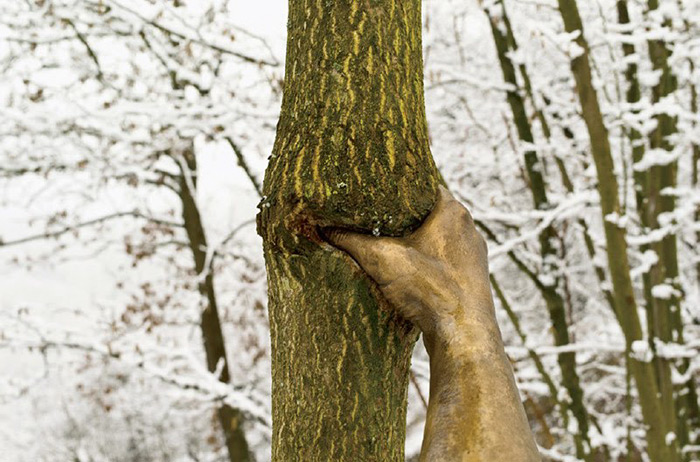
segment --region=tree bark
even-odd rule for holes
[[[677,252],[677,240],[675,232],[668,232],[661,241],[652,243],[652,248],[659,258],[658,262],[652,266],[650,273],[651,285],[667,284],[674,288],[674,294],[669,298],[654,298],[652,321],[649,326],[651,334],[651,346],[655,354],[654,361],[657,367],[660,391],[669,422],[673,422],[677,438],[682,445],[688,441],[688,428],[684,425],[687,411],[684,399],[675,399],[671,371],[671,361],[656,355],[656,341],[683,343],[683,326],[681,316],[681,292]],[[651,231],[662,228],[659,219],[662,214],[672,214],[675,208],[675,197],[666,190],[677,187],[677,176],[678,162],[674,161],[664,165],[655,165],[649,168],[649,220]],[[661,73],[658,84],[652,88],[652,103],[657,104],[677,91],[677,80],[669,64],[671,51],[663,39],[648,41],[649,55],[653,68]],[[650,137],[650,146],[654,149],[662,149],[672,155],[674,145],[670,137],[677,132],[677,118],[663,111],[655,117],[657,125]],[[648,0],[649,13],[659,8],[659,2],[655,0]],[[670,27],[670,21],[664,20],[661,26]],[[677,419],[676,411],[680,414]]]
[[[197,165],[193,147],[191,141],[183,152],[173,153],[172,157],[180,167],[179,192],[182,205],[182,214],[189,245],[192,252],[196,274],[203,276],[198,285],[198,290],[204,302],[204,306],[201,314],[200,327],[209,372],[217,374],[217,379],[224,383],[230,383],[230,373],[218,309],[213,275],[210,261],[207,261],[207,241],[198,206],[195,198],[197,178]],[[243,416],[240,411],[223,402],[217,410],[217,417],[222,428],[230,462],[247,462],[252,460],[243,427]]]
[[[318,228],[332,226],[385,235],[402,235],[416,228],[433,207],[440,178],[429,151],[423,96],[420,0],[386,0],[347,2],[290,0],[284,97],[274,148],[265,177],[257,229],[263,239],[268,278],[272,351],[273,461],[303,460],[308,461],[403,461],[407,389],[411,352],[418,334],[412,325],[393,314],[374,286],[349,257],[325,245]]]
[[[698,391],[695,384],[695,380],[692,376],[686,383],[687,393],[685,397],[688,411],[686,424],[689,429],[700,428],[700,407],[698,403]],[[691,172],[691,186],[697,189],[699,184],[700,148],[699,143],[692,143]],[[695,84],[690,84],[691,98],[691,104],[690,109],[693,114],[699,114],[698,107],[698,92]],[[689,435],[688,444],[696,445],[700,445],[700,435],[696,432],[693,436]],[[700,289],[700,260],[698,260],[695,266],[696,274],[696,284]],[[684,361],[679,371],[684,374],[688,371],[689,361]],[[700,222],[700,205],[698,205],[695,212],[694,217],[696,222]],[[697,231],[695,241],[697,246],[700,244],[700,231]],[[694,63],[691,62],[689,67],[692,74],[695,70]]]
[[[608,263],[612,281],[615,305],[618,310],[618,319],[622,320],[621,327],[625,336],[627,351],[631,351],[633,343],[642,339],[642,331],[630,273],[625,232],[614,220],[620,213],[620,205],[617,180],[609,140],[609,136],[597,98],[597,92],[593,84],[589,59],[589,48],[583,34],[583,27],[576,0],[558,0],[559,9],[567,32],[577,34],[575,41],[583,52],[570,62],[575,81],[584,120],[588,130],[592,156],[596,167],[601,208],[608,253]],[[647,442],[649,455],[652,462],[674,462],[680,459],[678,443],[675,439],[667,439],[668,433],[676,431],[673,423],[668,421],[662,402],[659,398],[658,375],[653,365],[638,358],[629,357],[629,364],[638,389],[644,422],[647,426]]]
[[[647,170],[633,170],[635,198],[637,212],[641,226],[645,232],[649,232],[649,175]],[[628,43],[623,43],[622,47],[624,55],[628,60],[624,75],[628,86],[625,95],[626,101],[632,105],[638,104],[641,99],[641,89],[637,75],[639,67],[633,58],[636,52],[634,44]],[[649,270],[642,273],[644,301],[644,307],[647,313],[647,326],[648,332],[654,332],[653,323],[655,310],[655,303],[651,290],[653,286]],[[630,128],[626,134],[630,141],[632,149],[632,159],[633,165],[641,161],[644,156],[646,150],[642,134],[635,128]],[[619,23],[629,26],[630,18],[627,0],[618,0],[616,5]],[[639,247],[642,254],[650,249],[649,244],[644,244]],[[631,31],[627,30],[626,34],[631,36]]]

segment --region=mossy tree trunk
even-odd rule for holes
[[[417,334],[413,327],[393,314],[378,295],[374,286],[348,256],[324,244],[318,230],[327,225],[386,235],[403,235],[416,227],[433,207],[439,176],[429,150],[423,98],[420,0],[385,0],[342,2],[291,0],[289,5],[288,36],[284,98],[274,147],[265,178],[257,228],[263,238],[268,277],[272,349],[273,461],[403,461],[407,388],[411,353]]]

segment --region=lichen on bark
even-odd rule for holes
[[[266,173],[257,229],[263,238],[268,275],[270,324],[272,344],[273,461],[304,460],[403,461],[407,386],[411,353],[417,334],[412,325],[397,317],[381,298],[370,280],[354,264],[350,258],[324,244],[317,230],[323,226],[337,226],[375,234],[402,235],[416,228],[433,207],[439,175],[430,154],[423,98],[420,0],[375,0],[357,1],[291,0],[289,5],[288,38],[283,102],[274,148]]]

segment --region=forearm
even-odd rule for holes
[[[505,353],[493,310],[491,299],[473,307],[467,302],[460,307],[465,315],[459,319],[450,320],[446,328],[425,340],[430,355],[431,377],[429,406],[420,461],[500,462],[534,462],[540,460],[516,386],[511,366]]]

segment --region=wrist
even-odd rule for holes
[[[431,359],[436,358],[453,362],[461,358],[476,359],[482,356],[490,356],[504,353],[504,348],[492,300],[490,299],[481,301],[469,300],[459,304],[460,309],[449,316],[445,316],[435,321],[431,329],[423,331],[424,344]]]

